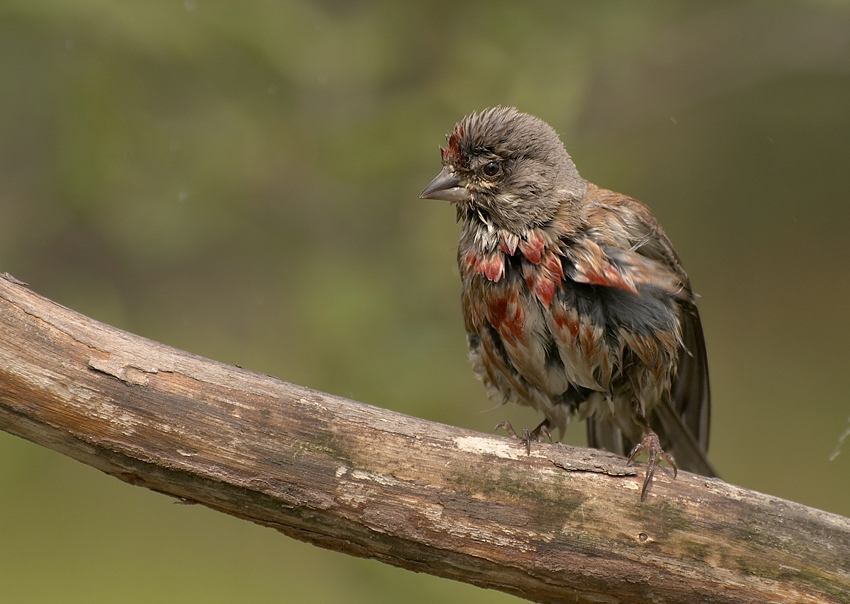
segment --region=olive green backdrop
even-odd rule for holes
[[[558,130],[585,178],[645,201],[658,216],[683,258],[700,300],[709,351],[714,399],[712,458],[728,481],[850,517],[850,443],[830,462],[850,414],[850,5],[845,1],[680,2],[356,2],[157,0],[4,0],[0,6],[0,266],[43,295],[109,324],[201,355],[416,416],[484,431],[504,419],[531,427],[539,418],[516,408],[492,409],[466,362],[454,253],[458,230],[451,206],[417,197],[439,168],[438,144],[463,114],[495,104],[511,104],[544,118]],[[7,434],[0,434],[0,594],[2,602],[125,603],[167,602],[509,602],[508,596],[319,550],[265,529],[134,487]],[[583,443],[583,427],[574,425],[566,440]]]

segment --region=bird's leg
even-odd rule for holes
[[[665,461],[672,467],[674,478],[677,476],[677,468],[674,458],[662,449],[658,435],[652,430],[644,415],[642,405],[636,401],[633,405],[633,412],[635,421],[643,428],[645,434],[642,440],[634,447],[629,456],[627,464],[631,464],[635,457],[644,451],[648,451],[648,459],[645,479],[641,491],[641,501],[645,498],[646,493],[651,483],[657,463],[659,457]]]
[[[515,438],[520,438],[521,441],[525,443],[528,455],[530,455],[531,442],[541,441],[541,437],[545,437],[552,443],[551,434],[549,430],[549,420],[546,419],[533,430],[526,428],[523,429],[522,438],[517,434],[509,421],[504,421],[497,424],[494,430],[503,429]]]

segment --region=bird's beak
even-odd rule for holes
[[[466,187],[460,186],[461,182],[452,169],[447,165],[429,184],[420,195],[420,199],[430,199],[443,200],[453,202],[464,202],[470,200],[469,192]]]

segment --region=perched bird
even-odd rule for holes
[[[522,431],[526,446],[556,428],[562,435],[571,416],[586,420],[589,445],[633,458],[647,451],[648,463],[640,498],[644,498],[659,459],[701,475],[716,475],[706,456],[709,435],[710,397],[707,359],[701,322],[687,274],[673,246],[647,207],[638,201],[587,182],[580,175],[555,131],[543,120],[508,107],[496,107],[464,117],[447,137],[447,147],[441,150],[443,169],[419,197],[453,202],[462,228],[457,258],[462,279],[462,306],[472,365],[493,400],[530,405],[546,417],[536,429]],[[516,435],[508,421],[497,425]]]

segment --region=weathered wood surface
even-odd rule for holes
[[[125,481],[179,497],[274,528],[290,536],[326,548],[503,591],[539,602],[850,602],[850,520],[804,506],[683,472],[677,480],[660,471],[645,502],[639,501],[640,476],[620,458],[594,450],[547,444],[533,445],[530,457],[516,440],[436,424],[290,384],[274,378],[204,359],[99,323],[41,297],[6,275],[0,278],[0,428],[70,456]]]

